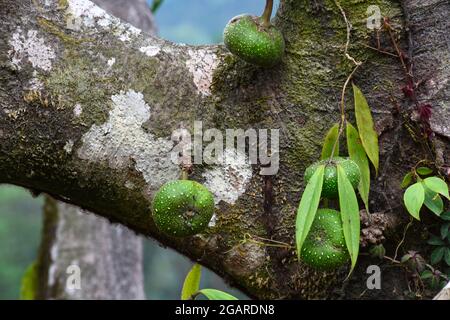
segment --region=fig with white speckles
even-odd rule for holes
[[[214,200],[210,191],[205,187],[197,182],[189,180],[179,180],[166,183],[159,189],[154,198],[152,204],[152,213],[154,221],[159,230],[168,235],[176,237],[184,237],[194,235],[206,229],[214,213]]]
[[[224,42],[228,50],[245,61],[258,66],[269,67],[279,63],[285,51],[285,42],[282,33],[274,26],[260,17],[245,15],[239,15],[230,20],[224,31]]]
[[[324,174],[324,178],[322,190],[322,197],[332,199],[338,197],[337,169],[336,165],[340,164],[344,170],[347,176],[353,187],[353,188],[357,188],[360,181],[360,170],[358,165],[353,161],[347,158],[338,157],[334,157],[331,160],[327,159],[317,162],[308,167],[305,171],[304,179],[307,183],[319,165],[326,165]]]
[[[330,270],[335,269],[345,264],[349,259],[349,254],[345,243],[340,212],[332,209],[319,209],[316,214],[315,218],[307,237],[302,247],[300,258],[306,264],[318,270]]]

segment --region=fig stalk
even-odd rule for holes
[[[270,21],[273,9],[273,0],[266,0],[266,5],[263,14],[262,14],[261,18],[263,21],[263,26],[266,27],[270,26]]]

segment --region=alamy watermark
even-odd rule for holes
[[[233,150],[238,154],[245,154],[249,163],[254,165],[261,164],[260,175],[274,175],[278,172],[279,166],[279,129],[225,129],[224,132],[215,128],[204,129],[202,121],[195,121],[193,135],[189,130],[182,128],[175,130],[172,135],[172,139],[176,144],[171,153],[171,159],[174,163],[182,165],[198,164],[221,165],[229,163],[232,159],[229,159],[225,150]]]
[[[81,268],[77,265],[73,264],[68,266],[66,270],[66,274],[68,274],[68,276],[66,280],[66,289],[69,290],[81,290]]]

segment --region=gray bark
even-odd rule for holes
[[[408,286],[400,268],[383,268],[383,290],[366,290],[366,266],[377,262],[362,255],[350,280],[343,283],[347,270],[325,273],[313,271],[297,261],[294,248],[276,248],[248,241],[248,235],[256,239],[267,238],[293,245],[296,208],[304,186],[302,177],[305,168],[318,158],[323,135],[338,118],[338,105],[341,88],[353,68],[344,54],[346,27],[340,11],[333,1],[282,0],[275,22],[286,38],[286,55],[280,65],[272,69],[262,69],[248,65],[229,54],[223,46],[182,46],[146,35],[107,16],[84,0],[55,1],[36,1],[37,5],[29,5],[28,1],[1,0],[0,51],[0,104],[0,181],[40,190],[127,226],[135,231],[152,237],[210,268],[236,286],[255,298],[319,298],[342,297],[400,298]],[[413,107],[404,99],[400,89],[406,80],[399,60],[366,47],[374,42],[374,32],[366,28],[367,8],[373,1],[339,1],[353,26],[349,53],[364,63],[352,79],[364,92],[374,113],[381,146],[381,167],[379,175],[372,183],[371,211],[381,216],[380,221],[406,221],[407,215],[402,208],[399,184],[404,174],[421,159],[433,161],[443,173],[448,166],[448,76],[448,14],[450,10],[448,1],[376,1],[383,15],[389,16],[399,35],[402,47],[409,48],[418,58],[414,74],[430,85],[439,83],[438,90],[419,91],[419,98],[433,104],[432,128],[437,132],[430,142],[410,133],[418,126],[412,119]],[[149,209],[154,192],[166,181],[178,178],[180,168],[170,161],[171,133],[182,124],[189,129],[201,118],[204,128],[281,128],[280,171],[269,180],[259,175],[259,165],[246,165],[237,154],[231,163],[214,166],[195,165],[192,178],[207,185],[217,199],[216,224],[204,233],[185,239],[174,239],[159,232],[152,221]],[[399,242],[399,230],[383,227],[387,247]],[[418,237],[409,233],[404,245],[420,245]],[[351,113],[351,95],[347,99],[347,110]],[[405,30],[405,19],[410,20],[409,31]],[[389,42],[382,38],[382,45],[388,46]],[[406,41],[408,33],[412,41]]]
[[[51,224],[43,226],[45,231],[50,233],[43,237],[39,265],[46,266],[39,271],[46,273],[40,277],[40,298],[55,299],[145,299],[143,269],[142,239],[133,232],[124,226],[111,224],[108,220],[69,204],[58,201],[55,205],[47,204],[46,208],[51,207],[55,210],[44,210],[44,222]],[[96,0],[95,3],[110,13],[150,34],[155,32],[153,17],[145,0],[122,1],[118,0]],[[79,287],[67,286],[67,282],[72,276],[70,266],[79,268],[81,282]],[[54,201],[48,198],[48,202]]]
[[[123,226],[113,225],[105,219],[66,203],[54,200],[47,197],[44,212],[45,216],[44,235],[38,263],[39,271],[38,299],[145,299],[144,289],[143,268],[142,239]]]

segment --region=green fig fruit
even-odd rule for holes
[[[166,183],[159,189],[154,198],[152,204],[152,209],[153,219],[159,230],[168,235],[176,237],[184,237],[193,235],[202,231],[206,228],[214,213],[214,200],[210,191],[205,187],[197,182],[189,180],[178,180]]]
[[[230,20],[224,31],[224,41],[228,50],[245,61],[258,66],[269,67],[279,63],[285,51],[285,42],[282,33],[276,27],[271,24],[264,23],[263,19],[259,17],[247,15],[239,15]]]
[[[314,221],[302,247],[300,258],[306,264],[318,270],[328,270],[335,269],[343,265],[348,261],[350,257],[345,243],[340,212],[332,209],[318,209]]]
[[[327,159],[317,162],[308,167],[305,171],[304,179],[307,183],[319,165],[326,165],[325,169],[323,185],[322,190],[322,197],[332,199],[338,197],[337,169],[335,165],[339,164],[342,166],[347,176],[353,187],[353,188],[357,188],[360,181],[360,175],[361,175],[359,167],[355,162],[347,158],[338,157],[334,157],[331,161]]]

